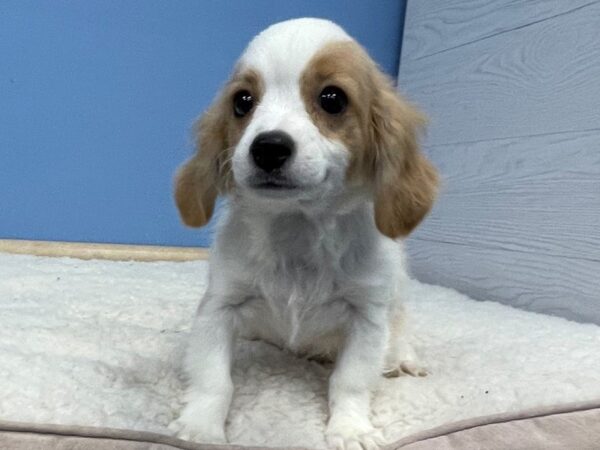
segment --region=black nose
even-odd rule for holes
[[[290,136],[286,133],[281,131],[262,132],[255,138],[250,147],[250,152],[256,165],[267,173],[271,172],[282,167],[288,158],[292,155],[294,148],[294,142]]]

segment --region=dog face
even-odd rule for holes
[[[351,41],[340,28],[319,22],[308,21],[297,24],[292,30],[287,23],[275,25],[254,39],[240,60],[238,71],[250,70],[260,74],[264,90],[256,96],[255,105],[249,112],[251,116],[243,133],[233,152],[232,168],[236,186],[256,197],[280,198],[289,203],[296,199],[308,200],[320,198],[338,192],[342,189],[349,158],[347,150],[340,140],[330,139],[322,133],[310,112],[318,100],[321,92],[312,92],[317,86],[311,86],[311,93],[302,90],[307,85],[306,72],[313,64],[313,59],[327,41]],[[335,91],[330,93],[331,114],[335,113],[341,118],[344,114],[345,105],[342,90],[338,89],[338,97],[334,97]]]
[[[417,134],[423,123],[422,116],[398,96],[390,83],[362,48],[339,27],[331,22],[315,19],[301,19],[276,24],[254,38],[236,65],[233,75],[220,95],[201,119],[197,128],[198,152],[179,172],[176,183],[176,200],[184,222],[192,226],[202,226],[210,219],[218,193],[230,194],[265,207],[291,208],[323,202],[329,198],[346,195],[369,195],[373,201],[376,226],[384,235],[394,238],[407,234],[420,222],[431,206],[435,195],[437,180],[435,171],[417,148]]]

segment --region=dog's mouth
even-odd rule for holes
[[[261,191],[289,191],[294,190],[299,188],[299,186],[281,174],[274,173],[274,174],[265,175],[257,176],[249,183],[251,188]]]
[[[297,185],[287,182],[268,180],[269,181],[264,181],[254,184],[254,189],[265,190],[292,190],[297,189]]]
[[[260,197],[270,199],[288,200],[296,198],[303,193],[302,186],[299,185],[286,178],[269,176],[270,177],[257,177],[247,184],[247,186],[254,195]]]
[[[278,171],[268,174],[260,173],[256,173],[245,179],[242,185],[248,191],[256,196],[272,199],[291,200],[321,198],[320,192],[325,188],[325,185],[330,175],[330,171],[328,170],[320,183],[302,183],[284,173]]]
[[[329,169],[319,184],[307,184],[299,183],[295,180],[289,178],[284,174],[279,173],[265,174],[256,174],[246,181],[245,186],[258,195],[273,198],[287,199],[285,198],[312,197],[317,194],[331,176]]]

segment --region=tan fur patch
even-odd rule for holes
[[[301,94],[308,112],[321,133],[328,138],[340,141],[352,152],[352,164],[355,165],[359,154],[365,147],[367,132],[366,125],[368,118],[368,107],[369,99],[372,95],[370,87],[369,74],[373,64],[361,48],[354,42],[340,42],[327,45],[314,56],[301,76]],[[339,115],[332,115],[322,110],[319,101],[319,94],[326,87],[331,85],[341,88],[347,94],[348,104],[345,112]]]
[[[258,73],[252,70],[236,71],[216,100],[197,122],[194,128],[196,139],[196,154],[179,169],[175,182],[175,199],[183,222],[188,226],[197,227],[205,225],[212,215],[218,192],[227,192],[233,188],[233,178],[231,170],[231,160],[233,149],[239,141],[264,91],[263,82]],[[242,118],[235,117],[233,111],[233,95],[241,89],[250,91],[254,98],[254,109]]]
[[[418,150],[418,134],[425,121],[423,116],[397,94],[391,82],[376,66],[364,49],[354,42],[337,42],[326,46],[314,56],[301,77],[301,93],[308,112],[323,136],[341,141],[351,153],[351,161],[347,175],[348,184],[361,184],[373,193],[376,225],[383,234],[392,238],[407,235],[423,218],[432,206],[437,190],[437,174],[434,168]],[[348,105],[345,111],[338,115],[331,115],[322,110],[319,103],[319,95],[323,88],[330,85],[337,86],[347,93]]]

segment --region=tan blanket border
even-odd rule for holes
[[[83,438],[122,441],[132,441],[137,443],[160,444],[176,449],[186,450],[277,450],[272,447],[262,447],[229,445],[201,444],[183,440],[167,435],[152,432],[122,429],[85,426],[69,425],[42,424],[23,422],[0,421],[0,449],[2,442],[2,434],[8,433],[38,434],[71,437],[79,437]],[[284,450],[310,450],[300,447],[291,447]]]
[[[0,421],[0,444],[2,440],[2,433],[13,433],[41,434],[59,436],[76,437],[145,443],[150,447],[154,444],[161,444],[175,449],[190,450],[277,450],[273,447],[253,447],[226,445],[198,444],[178,439],[170,436],[149,432],[108,428],[27,423]],[[485,416],[455,422],[437,427],[405,437],[394,443],[386,446],[385,450],[398,450],[415,443],[458,432],[482,426],[507,422],[538,418],[581,411],[600,409],[600,400],[585,402],[581,402],[529,409],[523,411]],[[279,450],[302,450],[298,447],[292,447]]]
[[[424,441],[438,437],[456,433],[478,427],[515,421],[525,420],[583,411],[600,410],[600,399],[590,401],[569,403],[565,404],[539,407],[526,409],[521,411],[502,413],[472,418],[446,424],[430,429],[407,436],[391,444],[385,445],[385,450],[398,450],[411,444]],[[598,429],[597,431],[600,435],[600,422],[598,422]]]

